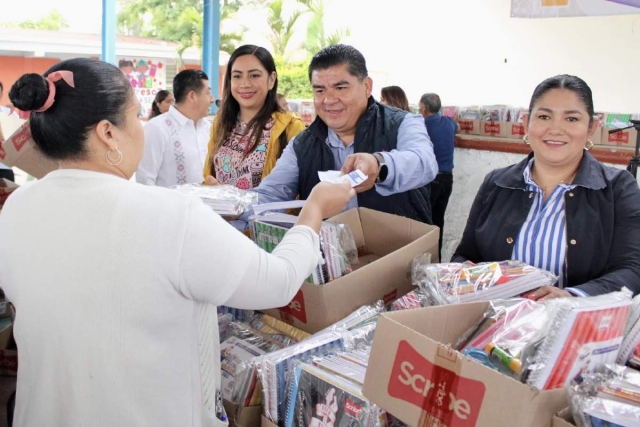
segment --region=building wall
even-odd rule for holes
[[[26,73],[44,73],[48,68],[61,61],[56,58],[28,58],[13,56],[0,56],[0,80],[4,87],[4,91],[3,96],[0,100],[0,105],[6,105],[10,103],[8,96],[9,91],[11,87],[19,77]]]

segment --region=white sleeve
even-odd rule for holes
[[[141,184],[155,186],[160,168],[162,164],[164,156],[164,152],[167,145],[167,135],[161,130],[159,126],[154,123],[149,123],[144,128],[145,139],[143,156],[136,173],[136,181]]]
[[[262,309],[280,307],[288,304],[320,260],[319,237],[313,230],[305,226],[297,226],[290,230],[271,255],[266,253],[247,237],[230,225],[201,202],[195,200],[190,205],[179,264],[179,292],[191,299],[244,309]]]

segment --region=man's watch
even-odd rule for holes
[[[388,167],[385,162],[384,156],[380,153],[373,153],[373,155],[376,159],[378,163],[378,174],[377,178],[375,182],[377,183],[381,183],[385,181],[388,175]]]

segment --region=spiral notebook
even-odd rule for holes
[[[566,386],[574,379],[579,379],[582,375],[600,364],[614,363],[620,351],[625,327],[629,312],[631,300],[602,299],[602,297],[582,298],[578,307],[571,301],[559,301],[562,306],[550,317],[551,325],[550,331],[538,350],[537,363],[541,368],[533,371],[527,380],[528,384],[542,390],[561,388]]]
[[[640,354],[635,354],[633,350],[637,351],[640,344],[640,294],[633,299],[628,320],[626,324],[623,341],[621,346],[621,350],[617,362],[622,365],[626,364],[630,359],[639,356]]]

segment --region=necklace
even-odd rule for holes
[[[549,192],[550,188],[552,192],[559,184],[571,184],[575,178],[576,174],[577,174],[577,170],[570,175],[566,178],[556,184],[543,185],[534,175],[535,173],[535,168],[532,172],[531,176],[534,182],[540,187],[545,197]]]

